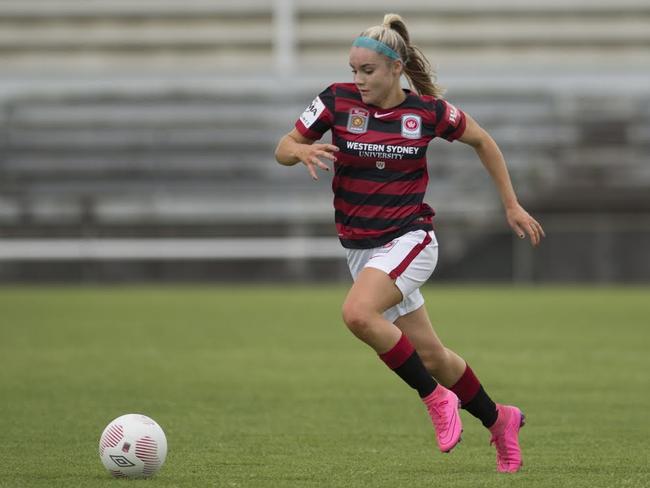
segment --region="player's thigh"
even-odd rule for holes
[[[365,267],[359,272],[354,283],[349,291],[344,303],[344,311],[349,308],[362,309],[366,311],[381,313],[402,301],[402,294],[392,278],[386,273],[378,269],[369,267]]]
[[[403,297],[408,297],[427,281],[435,269],[438,255],[438,245],[433,231],[418,230],[407,233],[395,239],[382,248],[376,249],[365,266],[382,270],[395,280],[395,284],[400,290]]]

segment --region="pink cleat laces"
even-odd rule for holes
[[[520,428],[524,426],[525,422],[525,417],[517,407],[497,404],[498,416],[497,420],[493,426],[489,429],[492,434],[490,443],[495,445],[497,453],[496,457],[497,463],[497,471],[504,473],[513,473],[518,471],[523,464],[520,446],[519,447],[518,435]]]
[[[439,448],[442,452],[448,453],[461,441],[462,425],[459,413],[460,402],[457,396],[451,391],[439,384],[432,393],[423,399],[427,408],[436,432],[436,437]]]

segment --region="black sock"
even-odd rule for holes
[[[412,355],[400,366],[394,370],[407,384],[418,391],[419,397],[424,398],[433,392],[437,385],[437,382],[433,379],[424,366],[419,356],[415,350]]]
[[[438,384],[431,376],[426,369],[419,356],[404,333],[399,340],[393,348],[387,352],[380,355],[380,358],[404,381],[410,386],[418,391],[419,396],[423,398],[432,393]]]
[[[478,418],[486,428],[490,427],[496,422],[498,414],[495,403],[494,403],[481,386],[473,399],[466,404],[462,405],[462,408],[466,410],[474,416]]]
[[[461,402],[462,408],[466,410],[481,421],[485,427],[489,427],[493,425],[498,415],[495,403],[491,399],[485,391],[470,367],[466,364],[465,370],[459,381],[449,388],[457,395]]]

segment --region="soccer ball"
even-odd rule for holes
[[[126,414],[115,419],[104,429],[99,442],[99,455],[104,466],[114,477],[125,478],[143,478],[153,476],[161,467],[165,461],[167,452],[167,440],[161,427],[153,420],[145,415],[137,414]]]

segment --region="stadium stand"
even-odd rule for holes
[[[200,250],[184,239],[260,237],[282,239],[304,249],[312,243],[320,263],[316,268],[294,263],[278,251],[279,264],[254,264],[243,274],[236,253],[221,252],[230,265],[218,271],[261,277],[270,270],[296,278],[343,277],[336,247],[318,240],[333,235],[327,177],[314,185],[303,170],[282,168],[273,162],[273,146],[314,95],[330,82],[350,77],[344,65],[350,40],[365,26],[377,23],[385,11],[395,9],[394,2],[247,1],[235,2],[149,0],[145,2],[78,0],[0,1],[0,229],[7,245],[0,252],[0,279],[58,274],[62,268],[36,272],[34,252],[18,244],[40,243],[38,256],[63,260],[43,238],[89,239],[176,239],[198,263]],[[553,0],[540,4],[510,0],[417,2],[400,3],[399,11],[408,21],[414,38],[438,68],[442,84],[451,87],[447,97],[477,118],[498,141],[506,155],[520,195],[538,211],[549,214],[617,212],[617,221],[639,221],[627,216],[649,211],[650,165],[650,4],[641,0],[620,1]],[[499,202],[473,152],[464,146],[435,142],[430,153],[431,188],[428,198],[436,207],[449,244],[441,277],[472,276],[471,267],[495,246],[504,250],[504,271],[487,268],[482,278],[511,279],[521,268],[520,279],[579,279],[590,274],[543,273],[552,255],[533,258],[518,249],[504,231]],[[215,269],[179,272],[179,265],[162,274],[129,263],[116,277],[148,278],[165,276],[214,277]],[[650,277],[650,269],[596,271],[595,278],[603,280]],[[133,255],[142,258],[138,245],[151,246],[151,260],[181,260],[183,254],[170,256],[153,241],[132,241]],[[121,254],[104,250],[80,253],[78,260],[118,259]],[[647,243],[649,226],[643,218],[638,243]],[[204,251],[204,260],[215,261],[215,251]],[[93,266],[83,276],[103,275]]]
[[[414,37],[425,51],[442,66],[488,64],[572,66],[632,66],[650,63],[648,18],[650,8],[645,0],[622,0],[615,3],[598,0],[549,0],[542,4],[512,0],[479,1],[475,0],[439,0],[435,4],[422,0],[411,0],[397,4],[387,0],[350,2],[334,0],[325,3],[314,0],[291,1],[251,0],[240,2],[189,0],[182,3],[166,0],[135,2],[124,0],[4,0],[0,5],[0,49],[4,69],[32,70],[36,68],[62,71],[94,69],[115,72],[132,70],[209,71],[224,69],[254,72],[273,71],[276,66],[273,45],[276,41],[278,26],[295,39],[296,65],[308,69],[338,66],[347,53],[349,42],[365,26],[378,23],[383,13],[397,8],[408,19]],[[273,17],[276,11],[286,11],[289,23]]]

